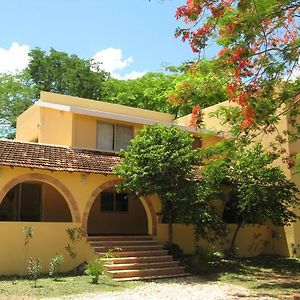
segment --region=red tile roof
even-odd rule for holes
[[[108,175],[112,173],[113,168],[120,162],[121,158],[115,154],[94,150],[76,149],[63,146],[48,145],[36,143],[22,142],[7,140],[0,140],[0,165],[15,167],[22,167],[34,169],[43,169],[53,171],[66,171],[73,172],[96,173]]]

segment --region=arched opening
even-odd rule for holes
[[[72,222],[72,216],[68,205],[62,194],[59,191],[49,184],[37,181],[26,181],[17,184],[8,191],[0,203],[0,221],[17,221],[40,222]]]
[[[87,231],[88,235],[148,235],[148,221],[147,214],[144,208],[143,204],[139,198],[132,194],[126,193],[117,193],[114,186],[112,186],[102,190],[101,190],[94,200],[88,215],[87,224]]]

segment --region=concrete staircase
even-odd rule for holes
[[[184,267],[180,266],[178,261],[173,260],[172,256],[168,255],[168,250],[163,249],[163,245],[159,244],[157,241],[153,240],[152,236],[89,236],[88,241],[93,249],[94,249],[97,255],[102,256],[111,249],[117,248],[121,248],[122,250],[114,253],[114,258],[105,258],[108,262],[105,266],[106,272],[115,280],[119,281],[152,279],[185,276],[190,275],[186,272]]]

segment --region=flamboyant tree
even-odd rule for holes
[[[193,52],[200,54],[207,46],[209,41],[213,40],[220,48],[219,54],[215,59],[215,64],[218,70],[222,70],[229,77],[226,86],[226,98],[240,105],[240,114],[242,118],[240,125],[241,131],[248,132],[252,130],[261,130],[273,128],[282,114],[288,114],[296,130],[296,134],[300,133],[300,128],[296,118],[299,114],[300,84],[295,78],[299,60],[299,51],[300,45],[299,32],[300,2],[295,0],[186,0],[186,3],[177,9],[176,18],[184,21],[187,25],[176,30],[176,36],[181,37],[183,42],[188,41]]]

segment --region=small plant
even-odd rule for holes
[[[298,251],[300,254],[300,244],[297,244],[291,243],[292,257],[297,257],[298,255]]]
[[[41,274],[42,268],[39,258],[30,258],[28,262],[27,268],[29,277],[34,281],[34,286],[36,289],[37,285],[37,281]]]
[[[25,226],[22,228],[22,232],[23,232],[25,236],[24,241],[25,254],[24,259],[24,264],[25,266],[28,256],[28,255],[30,240],[32,239],[33,235],[33,227],[29,226]]]
[[[89,275],[91,278],[91,283],[94,284],[98,284],[99,280],[99,278],[103,273],[103,265],[107,262],[100,259],[102,258],[96,258],[88,263],[87,268],[85,272],[85,274]]]
[[[171,254],[175,260],[176,259],[182,258],[183,254],[183,250],[181,249],[179,245],[173,243],[167,242],[165,245],[165,249],[167,249],[170,256]]]
[[[63,255],[59,255],[57,254],[50,260],[49,271],[49,276],[54,278],[55,281],[57,278],[58,273],[62,263],[63,263],[64,259],[63,260]]]
[[[91,277],[91,283],[94,284],[98,284],[99,280],[99,276],[104,275],[104,265],[106,264],[110,264],[114,263],[110,260],[118,255],[114,255],[114,252],[119,252],[123,250],[120,248],[112,248],[114,249],[109,249],[102,257],[96,258],[90,262],[88,264],[85,273]]]
[[[84,229],[81,227],[75,227],[71,228],[67,228],[66,231],[70,242],[69,242],[65,248],[68,253],[72,259],[75,259],[77,255],[76,249],[76,245],[82,238],[84,233]]]
[[[30,239],[33,237],[33,227],[29,226],[24,226],[22,229],[23,232],[25,236],[24,245],[25,246],[29,246]]]

